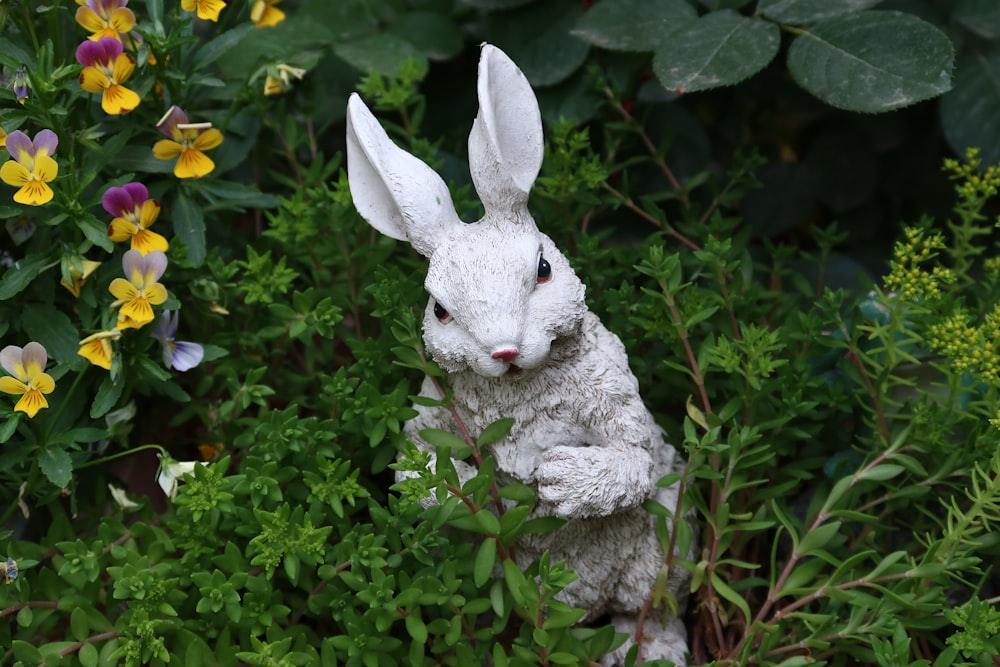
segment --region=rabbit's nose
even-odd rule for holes
[[[516,348],[507,348],[499,350],[493,352],[491,356],[495,359],[499,359],[505,362],[510,363],[520,354]]]

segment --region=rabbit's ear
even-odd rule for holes
[[[544,145],[540,113],[535,96],[527,79],[510,58],[495,46],[484,44],[481,51],[478,84],[479,111],[469,138],[470,166],[476,189],[487,211],[503,211],[526,206],[530,189],[539,171],[542,162]]]
[[[455,211],[449,191],[442,178],[424,162],[396,146],[357,94],[352,94],[349,100],[347,118],[347,165],[350,190],[357,210],[375,229],[394,239],[409,241],[418,252],[429,257],[449,230],[462,223]]]

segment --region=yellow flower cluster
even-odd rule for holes
[[[922,264],[936,257],[939,251],[945,247],[943,236],[937,232],[930,233],[920,228],[908,228],[904,230],[905,239],[896,243],[890,266],[890,273],[885,279],[887,287],[900,295],[903,299],[912,300],[920,298],[930,299],[940,295],[941,285],[954,282],[955,276],[952,270],[936,264],[928,271]]]
[[[948,172],[951,179],[957,181],[956,192],[967,203],[981,202],[994,196],[1000,191],[1000,165],[992,165],[981,172],[982,161],[977,148],[971,148],[966,151],[965,160],[949,159],[944,160],[944,171]]]
[[[968,372],[975,375],[984,382],[996,383],[1000,376],[1000,306],[986,316],[982,325],[977,326],[970,322],[970,314],[960,309],[955,311],[930,327],[928,333],[928,341],[932,349],[948,358],[955,370],[960,373]]]

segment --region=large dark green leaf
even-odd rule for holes
[[[774,58],[780,45],[780,32],[775,24],[754,18],[748,18],[730,10],[724,10],[705,15],[695,21],[678,26],[664,37],[660,47],[655,52],[653,66],[654,72],[664,87],[680,92],[691,92],[735,84],[758,72]]]
[[[515,11],[491,14],[488,18],[486,38],[507,53],[534,86],[551,86],[564,81],[583,64],[590,49],[589,44],[569,33],[583,12],[581,4],[573,0],[547,0]]]
[[[607,49],[627,51],[653,51],[660,45],[665,34],[675,27],[677,19],[695,19],[697,11],[685,0],[603,0],[591,7],[577,22],[571,33],[593,44]]]
[[[402,64],[408,61],[414,61],[422,64],[423,72],[427,69],[427,60],[412,42],[396,35],[384,32],[353,40],[335,43],[334,51],[336,55],[360,71],[367,73],[372,72],[391,77],[398,76]]]
[[[1000,37],[1000,3],[995,0],[958,0],[955,4],[951,16],[952,20],[979,36],[989,39],[995,39]]]
[[[21,310],[21,323],[29,338],[43,345],[51,358],[60,362],[77,360],[78,342],[81,337],[76,328],[66,314],[50,305],[42,304],[28,304]]]
[[[0,281],[0,300],[9,299],[27,287],[33,279],[43,271],[57,263],[59,259],[52,259],[49,255],[33,254],[15,262],[13,266],[6,271]]]
[[[206,254],[206,240],[204,215],[202,209],[189,197],[181,193],[176,200],[172,218],[175,232],[180,240],[188,247],[187,259],[197,267],[204,261]]]
[[[978,147],[985,164],[1000,164],[1000,49],[994,49],[984,53],[967,53],[960,57],[953,89],[943,96],[940,110],[945,136],[955,151],[961,154],[969,147]]]
[[[455,56],[462,50],[464,43],[462,32],[457,23],[451,17],[428,11],[412,11],[403,14],[387,27],[390,32],[409,41],[427,57],[433,60],[447,60]]]
[[[757,11],[770,19],[782,23],[799,25],[810,23],[872,8],[882,2],[882,0],[760,0]]]
[[[904,107],[939,95],[950,89],[954,50],[949,38],[933,25],[908,14],[892,11],[866,11],[820,22],[794,40],[789,51],[788,66],[795,81],[806,90],[832,106],[853,111],[876,113]]]
[[[499,10],[508,9],[528,4],[535,0],[461,0],[462,3],[467,4],[480,9],[491,10]]]

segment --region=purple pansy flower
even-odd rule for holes
[[[179,311],[172,311],[164,310],[153,332],[153,336],[161,343],[164,366],[183,372],[195,367],[202,361],[204,354],[204,349],[200,344],[184,341],[176,341],[175,337],[178,326]]]

